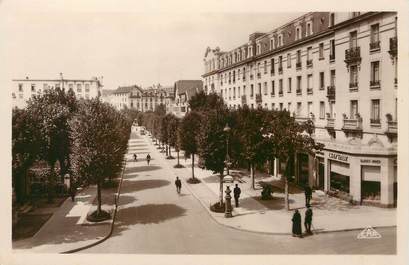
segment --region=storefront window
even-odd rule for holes
[[[334,172],[331,172],[330,179],[330,187],[331,191],[340,191],[348,193],[351,191],[349,189],[350,185],[350,181],[349,176],[342,175]]]
[[[362,195],[361,195],[363,200],[380,200],[380,193],[381,183],[378,181],[362,181]]]

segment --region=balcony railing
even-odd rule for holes
[[[244,75],[242,79],[244,81],[246,81],[246,77]]]
[[[360,51],[360,47],[355,47],[353,48],[352,48],[345,50],[345,63],[349,65],[349,64],[354,63],[359,63],[361,60]]]
[[[307,116],[296,115],[295,117],[295,121],[299,123],[304,123],[310,120],[313,121],[315,120],[315,117],[313,113],[311,113]]]
[[[306,62],[307,67],[312,67],[313,63],[312,59],[307,60],[307,64]]]
[[[377,119],[373,119],[371,118],[370,120],[370,124],[373,125],[379,125],[379,127],[381,123],[379,118]]]
[[[296,95],[301,95],[302,94],[302,90],[301,89],[297,89],[296,91]]]
[[[313,94],[313,89],[311,88],[307,88],[307,94]]]
[[[358,114],[355,115],[355,118],[349,118],[345,115],[347,114],[343,114],[343,125],[342,130],[347,131],[362,131],[362,119],[360,115]]]
[[[283,68],[284,67],[280,66],[278,68],[278,73],[281,74],[283,73]]]
[[[329,86],[327,88],[327,98],[330,100],[335,100],[335,86],[333,85]]]
[[[396,119],[393,119],[392,115],[388,113],[387,115],[386,113],[387,125],[387,130],[385,132],[386,135],[390,138],[396,137],[397,135],[397,123]]]
[[[358,82],[352,82],[348,84],[350,85],[349,86],[350,90],[357,90],[358,88]]]
[[[271,75],[275,75],[275,71],[273,70],[271,70],[270,73]]]
[[[389,52],[392,57],[396,57],[397,55],[397,45],[398,45],[397,41],[397,37],[392,37],[394,38],[390,38],[389,43]]]
[[[242,105],[247,104],[247,99],[246,95],[242,95],[241,98],[241,103]]]
[[[372,88],[376,87],[380,87],[380,80],[371,80],[370,83],[370,87]]]
[[[335,124],[335,118],[327,117],[327,122],[326,127],[329,128],[334,128]],[[328,115],[329,117],[329,114]]]
[[[261,77],[261,73],[257,73],[257,78],[260,79]]]
[[[370,50],[370,51],[379,50],[380,48],[380,41],[375,41],[370,43],[369,42]]]
[[[261,103],[262,101],[262,95],[260,94],[256,94],[256,100],[255,98],[256,103]]]
[[[283,91],[279,91],[279,93],[278,93],[280,97],[283,96]]]
[[[253,80],[254,78],[253,74],[250,74],[250,80]]]
[[[329,58],[330,62],[336,61],[335,60],[335,54],[330,54]]]
[[[301,61],[297,62],[296,63],[296,70],[301,70],[302,66],[302,65]]]

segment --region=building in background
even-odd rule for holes
[[[89,99],[99,97],[102,86],[102,77],[98,79],[97,77],[89,79],[65,79],[60,72],[60,78],[54,79],[34,79],[27,77],[24,79],[12,79],[12,106],[19,108],[25,108],[28,100],[34,95],[41,95],[44,90],[51,89],[59,88],[67,90],[72,89],[75,93],[76,97],[80,99]]]
[[[202,76],[206,93],[218,93],[230,108],[236,108],[247,104],[251,108],[261,107],[268,109],[287,110],[300,122],[312,120],[316,126],[314,136],[317,141],[326,144],[324,150],[314,155],[300,153],[296,155],[294,173],[296,184],[309,185],[327,192],[356,202],[380,205],[388,207],[396,204],[397,194],[397,25],[397,14],[393,12],[311,12],[266,33],[257,32],[250,35],[248,42],[230,51],[224,52],[218,48],[206,50],[204,61],[205,72]],[[275,160],[275,174],[281,174],[284,165]]]
[[[175,82],[174,87],[174,93],[175,97],[173,106],[172,113],[179,117],[183,117],[189,110],[189,108],[188,101],[197,93],[201,91],[203,91],[203,84],[202,80],[179,80]]]
[[[141,88],[136,85],[132,85],[134,86],[121,86],[112,92],[111,102],[110,102],[116,109],[120,110],[128,108],[135,108],[136,104],[137,103],[133,100],[138,96],[139,98],[143,92]]]

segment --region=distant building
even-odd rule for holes
[[[134,100],[134,97],[138,96],[139,97],[143,93],[141,88],[135,85],[131,86],[125,86],[119,87],[115,90],[113,92],[111,98],[111,102],[110,102],[115,108],[119,110],[127,108],[136,108]]]
[[[174,87],[174,93],[175,97],[172,111],[175,115],[179,117],[183,117],[189,110],[189,108],[188,101],[196,94],[201,91],[203,91],[203,84],[202,80],[179,80],[175,82]]]
[[[59,88],[67,90],[72,89],[75,93],[76,97],[80,99],[88,99],[95,98],[99,96],[102,85],[101,79],[95,77],[91,79],[65,79],[61,73],[60,78],[54,79],[34,79],[27,77],[24,79],[12,79],[12,106],[19,108],[25,108],[28,100],[34,95],[41,95],[44,90],[51,89]]]
[[[114,95],[112,94],[116,91],[114,90],[105,89],[101,90],[101,96],[100,98],[102,102],[112,104],[111,102],[113,102]]]

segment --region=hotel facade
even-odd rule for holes
[[[202,75],[205,93],[218,93],[230,108],[237,108],[246,104],[251,108],[263,107],[267,109],[288,110],[300,123],[311,119],[315,125],[314,139],[325,145],[324,149],[314,155],[300,153],[295,156],[294,181],[302,186],[308,184],[315,188],[357,203],[372,204],[387,207],[395,207],[397,195],[397,14],[393,12],[312,12],[304,15],[282,26],[265,33],[256,32],[250,35],[248,42],[226,53],[218,48],[207,48],[204,59],[205,73]],[[276,160],[274,164],[274,175],[282,174],[284,165]]]
[[[25,108],[29,99],[34,95],[41,95],[44,90],[50,89],[54,89],[58,88],[67,90],[72,89],[78,99],[88,99],[95,98],[99,96],[101,92],[102,84],[101,80],[96,77],[89,79],[65,79],[61,73],[60,78],[52,79],[34,79],[27,77],[24,79],[13,79],[12,92],[12,106],[19,108]]]

